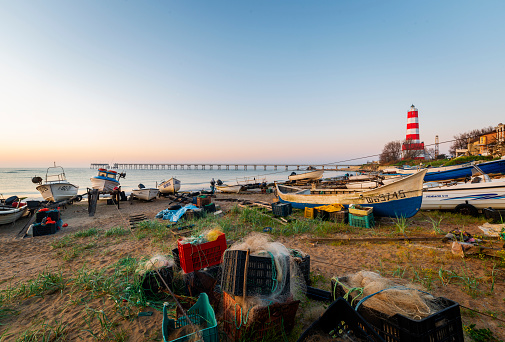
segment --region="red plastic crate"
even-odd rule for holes
[[[225,234],[222,234],[214,241],[209,242],[197,245],[189,244],[181,244],[181,239],[178,240],[178,245],[180,264],[181,267],[186,274],[200,269],[219,264],[222,262],[223,254],[227,247]]]

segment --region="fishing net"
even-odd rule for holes
[[[340,279],[335,276],[336,285],[340,284],[346,292],[346,296],[350,296],[353,300],[354,304],[358,301],[362,300],[361,305],[375,310],[390,316],[400,314],[411,319],[420,320],[437,312],[442,308],[437,304],[432,295],[422,291],[413,284],[408,284],[408,286],[401,286],[383,277],[376,273],[368,271],[361,271],[356,273],[345,276]]]
[[[174,266],[174,262],[173,258],[169,257],[171,258],[161,255],[156,255],[152,257],[152,258],[141,264],[139,266],[136,270],[138,274],[144,274],[150,271],[158,270],[165,267],[169,267]]]
[[[249,319],[254,319],[255,311],[275,303],[283,303],[301,298],[305,292],[305,282],[299,268],[297,263],[292,256],[291,251],[281,243],[273,241],[270,236],[260,233],[251,233],[242,240],[235,243],[228,249],[232,251],[236,250],[245,251],[249,250],[250,256],[257,256],[271,258],[273,272],[272,275],[275,279],[276,286],[269,295],[246,296],[244,301],[244,296],[235,296],[235,301],[243,308],[243,312],[247,312]]]

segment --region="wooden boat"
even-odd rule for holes
[[[159,190],[155,188],[141,188],[137,189],[133,189],[132,191],[132,195],[137,198],[142,200],[149,201],[157,197]]]
[[[236,185],[227,185],[223,184],[221,185],[215,185],[216,189],[222,192],[229,193],[238,193],[243,190],[244,190],[244,188],[243,186],[238,184]]]
[[[324,170],[314,170],[316,171],[312,171],[301,174],[296,174],[288,176],[288,179],[291,181],[310,180],[316,180],[322,178],[322,176],[324,172]]]
[[[175,178],[171,178],[165,181],[163,181],[158,185],[158,189],[162,194],[169,193],[175,193],[180,190],[181,184],[181,182]]]
[[[15,207],[3,204],[1,204],[0,207],[0,225],[4,224],[8,224],[14,222],[20,218],[26,213],[28,209],[28,205],[24,205],[19,207]]]
[[[304,189],[276,184],[278,197],[280,202],[291,203],[292,207],[300,209],[307,207],[313,207],[334,204],[341,204],[346,207],[352,204],[357,204],[369,207],[373,207],[373,212],[375,216],[398,217],[403,217],[407,218],[415,215],[421,207],[422,199],[423,179],[426,173],[426,169],[415,174],[406,177],[390,184],[374,189],[362,191],[357,190],[337,189]]]
[[[382,185],[379,181],[360,181],[358,182],[350,182],[346,184],[345,185],[347,189],[369,189],[376,188]]]
[[[36,188],[41,194],[44,199],[51,202],[56,202],[64,200],[69,199],[77,195],[78,190],[78,186],[74,185],[67,181],[64,170],[61,166],[54,165],[53,167],[49,167],[46,172],[45,182],[42,183],[42,177],[35,177],[31,179],[33,183],[39,184]]]
[[[449,182],[451,183],[435,182],[425,183],[424,188],[421,209],[425,210],[434,209],[453,210],[465,214],[477,215],[478,211],[485,208],[500,209],[505,209],[505,178],[496,179],[492,179],[479,168],[475,166],[476,171],[469,182]]]
[[[107,193],[112,192],[114,188],[120,186],[119,179],[125,175],[123,174],[118,174],[116,171],[104,169],[98,169],[98,175],[91,178],[92,189],[97,189],[101,192]]]

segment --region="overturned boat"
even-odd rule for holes
[[[378,188],[363,191],[347,189],[329,189],[325,188],[319,189],[314,187],[311,189],[304,189],[282,185],[276,183],[277,193],[280,202],[291,203],[293,208],[303,209],[306,207],[314,207],[333,204],[340,204],[347,208],[350,204],[357,204],[369,207],[373,207],[373,212],[375,216],[393,217],[402,217],[406,218],[414,216],[421,207],[423,195],[423,179],[426,173],[426,169],[419,172]]]

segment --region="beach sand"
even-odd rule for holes
[[[76,275],[85,270],[104,271],[104,276],[113,272],[109,266],[127,258],[147,258],[159,254],[170,254],[171,249],[176,247],[176,238],[170,234],[159,238],[150,236],[133,238],[129,235],[106,237],[103,232],[115,227],[127,227],[129,215],[144,214],[150,219],[170,205],[171,199],[161,198],[150,202],[120,202],[120,210],[100,199],[94,218],[88,216],[87,202],[75,203],[62,210],[62,220],[69,225],[54,235],[21,239],[15,237],[26,222],[26,217],[13,225],[0,225],[0,241],[2,248],[0,255],[0,290],[19,288],[20,284],[29,282],[41,274],[58,274],[69,281],[62,289],[15,301],[5,307],[14,310],[2,318],[0,309],[0,336],[4,333],[4,341],[10,341],[43,326],[63,329],[64,340],[113,340],[136,341],[161,340],[162,313],[154,308],[146,307],[142,311],[153,312],[152,316],[131,316],[118,313],[118,305],[111,296],[90,296],[90,290],[76,285]],[[415,280],[416,275],[408,270],[415,269],[425,288],[436,296],[446,297],[470,308],[492,314],[501,319],[505,319],[505,274],[501,265],[492,276],[493,261],[497,266],[499,261],[482,258],[468,258],[462,259],[451,254],[449,245],[441,242],[425,243],[404,243],[392,242],[377,244],[327,244],[309,242],[307,234],[293,235],[285,234],[276,239],[290,248],[297,248],[311,255],[311,268],[317,287],[330,291],[329,279],[334,276],[342,276],[362,269],[380,271],[397,276],[403,268],[408,276],[406,280]],[[219,200],[225,198],[235,198],[268,202],[276,201],[273,194],[249,193],[245,194],[217,194],[213,200],[225,214],[234,206],[235,202]],[[479,327],[489,327],[500,339],[505,339],[504,323],[464,311],[463,321],[466,325],[474,323]],[[297,315],[298,333],[310,325],[324,309],[322,304],[311,301]],[[430,227],[422,213],[418,214],[411,235],[426,235]],[[461,271],[463,265],[472,271],[468,278],[481,284],[477,295],[465,286]],[[437,280],[439,267],[459,272],[460,278],[450,278],[447,272],[445,287]],[[95,236],[76,238],[74,233],[91,229],[96,228],[101,232]],[[329,236],[342,237],[362,237],[354,231],[348,232],[337,231]],[[480,233],[477,223],[463,227],[472,234]],[[446,232],[460,226],[452,224],[440,227]],[[491,277],[494,277],[494,290],[490,292]],[[366,233],[368,237],[381,231],[373,230]],[[100,314],[107,318],[100,322]],[[58,243],[67,245],[59,248]],[[289,339],[297,339],[292,334]]]

